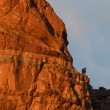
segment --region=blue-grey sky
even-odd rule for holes
[[[47,0],[51,5],[54,9],[58,16],[62,19],[65,24],[68,34],[69,45],[68,46],[69,51],[71,54],[73,58],[73,65],[79,72],[83,67],[87,67],[87,73],[91,80],[91,83],[94,88],[98,88],[99,86],[103,86],[107,88],[110,88],[110,63],[110,0]]]

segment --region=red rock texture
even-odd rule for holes
[[[0,110],[92,110],[90,103],[89,95],[87,87],[88,83],[89,85],[89,80],[87,76],[79,73],[72,65],[72,58],[67,49],[68,42],[67,39],[67,35],[65,27],[62,21],[55,13],[49,4],[44,0],[0,0]]]

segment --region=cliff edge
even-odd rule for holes
[[[89,80],[87,76],[79,73],[72,65],[72,58],[67,49],[68,42],[67,39],[67,34],[64,23],[62,21],[55,13],[49,4],[44,0],[0,0],[0,110],[92,110],[90,102],[88,88]]]

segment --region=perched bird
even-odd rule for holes
[[[88,68],[84,67],[86,68],[82,68],[82,73],[86,73],[86,69]]]

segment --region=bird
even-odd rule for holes
[[[84,67],[86,68],[82,68],[82,73],[86,73],[86,69],[88,68]]]

